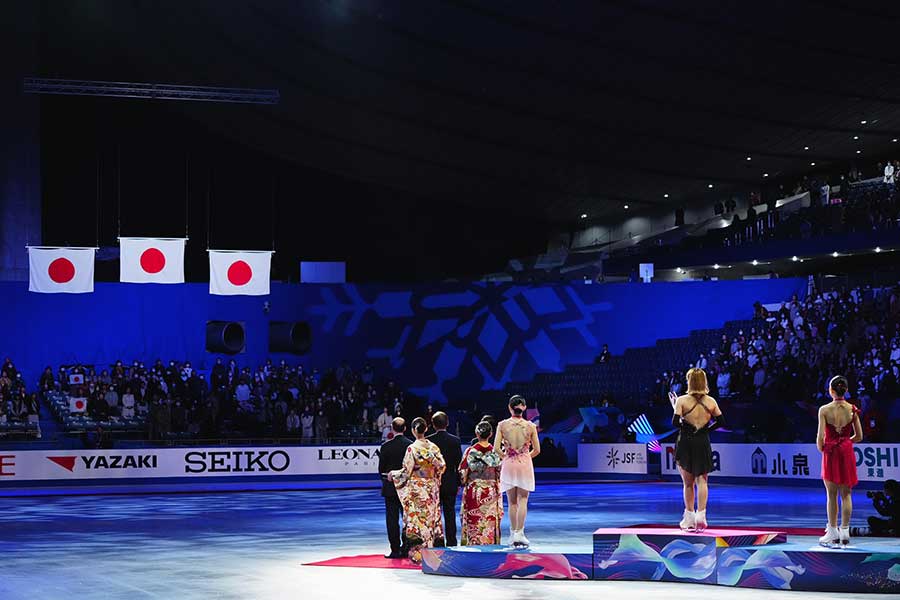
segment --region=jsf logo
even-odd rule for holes
[[[615,469],[621,460],[619,457],[619,453],[618,449],[610,448],[606,456],[608,462],[607,465]]]

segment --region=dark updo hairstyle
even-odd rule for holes
[[[830,390],[833,390],[837,396],[841,397],[845,397],[848,391],[849,386],[848,381],[845,377],[841,375],[837,375],[830,380],[829,386]]]
[[[512,410],[514,415],[521,416],[524,414],[526,406],[526,401],[522,396],[518,395],[513,395],[509,401],[509,406]]]
[[[493,432],[493,428],[489,422],[485,421],[481,421],[476,425],[475,430],[476,437],[480,440],[486,440],[490,438]]]
[[[427,427],[427,423],[424,418],[420,417],[416,417],[412,422],[411,428],[415,433],[422,434],[426,433]]]

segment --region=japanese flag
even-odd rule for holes
[[[45,247],[28,247],[29,261],[29,291],[43,293],[89,293],[94,291],[94,264],[95,248]]]
[[[85,413],[87,406],[87,399],[82,397],[69,397],[69,413]]]
[[[239,251],[209,250],[210,268],[210,293],[216,295],[268,295],[270,291],[270,275],[271,251]]]
[[[131,283],[162,283],[169,284],[184,283],[184,253],[186,240],[182,238],[120,238],[120,281]]]

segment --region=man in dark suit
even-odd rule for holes
[[[439,447],[446,464],[446,469],[442,477],[440,492],[440,496],[445,525],[445,542],[447,546],[457,546],[456,502],[460,484],[458,469],[462,458],[461,443],[459,438],[447,432],[449,421],[445,412],[435,412],[432,418],[432,424],[436,431],[427,439]]]
[[[403,435],[405,428],[405,420],[399,417],[392,420],[393,437],[382,445],[380,450],[378,470],[382,479],[382,494],[385,504],[387,532],[390,544],[390,553],[384,556],[388,558],[402,558],[408,553],[405,536],[401,536],[401,530],[399,524],[402,508],[395,486],[388,476],[389,471],[401,469],[407,448],[412,442]]]

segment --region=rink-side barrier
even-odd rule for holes
[[[378,482],[379,447],[372,445],[348,445],[342,446],[158,448],[111,450],[55,450],[28,451],[12,450],[0,451],[0,485],[36,482],[57,482],[93,480],[150,480],[159,479],[187,481],[214,478],[256,477],[267,478],[297,477],[346,478],[368,478]],[[578,467],[546,469],[540,471],[564,473],[646,475],[648,471],[647,448],[641,444],[585,444],[578,447]]]
[[[821,454],[814,444],[764,444],[713,444],[713,476],[718,476],[745,479],[753,479],[762,482],[821,480]],[[862,482],[882,482],[888,479],[900,479],[900,444],[863,443],[855,445],[858,478]],[[675,444],[662,444],[660,463],[661,474],[665,476],[678,476],[675,460]]]

